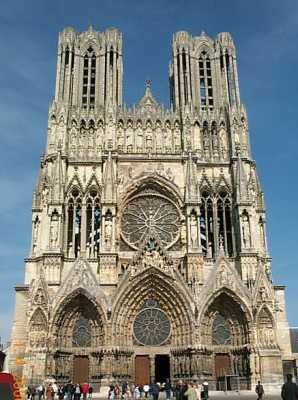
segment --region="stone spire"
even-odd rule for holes
[[[187,162],[186,167],[186,177],[185,198],[185,202],[189,204],[198,204],[199,200],[199,195],[198,184],[196,176],[196,167],[194,163],[192,158],[191,153],[189,153]]]
[[[103,184],[103,202],[106,203],[111,204],[116,203],[116,182],[115,178],[113,161],[112,159],[111,152],[109,152],[107,161],[105,163],[104,173]]]

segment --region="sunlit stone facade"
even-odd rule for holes
[[[158,104],[152,93],[150,82],[146,82],[145,94],[135,107],[129,108],[122,103],[123,70],[122,35],[116,28],[97,33],[92,27],[82,34],[68,27],[59,36],[55,97],[49,109],[47,144],[33,196],[32,215],[32,241],[29,255],[25,261],[25,283],[16,287],[16,307],[12,335],[10,360],[12,372],[25,382],[38,382],[51,377],[60,382],[89,380],[96,387],[115,381],[127,380],[142,383],[150,380],[207,379],[213,388],[250,388],[260,378],[266,386],[274,387],[282,381],[284,361],[291,362],[292,358],[284,297],[284,287],[272,285],[271,261],[266,242],[266,215],[263,194],[251,153],[246,110],[240,100],[235,48],[230,33],[219,33],[214,40],[203,33],[195,38],[184,32],[174,33],[169,73],[170,89],[170,108],[166,109]]]

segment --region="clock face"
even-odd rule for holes
[[[166,314],[161,310],[157,308],[151,307],[142,310],[137,316],[134,322],[133,329],[134,335],[136,339],[140,344],[148,346],[158,346],[163,344],[168,338],[170,334],[170,322]]]
[[[145,239],[150,237],[155,238],[166,248],[170,247],[179,239],[180,221],[179,212],[175,204],[164,196],[154,193],[143,193],[132,198],[123,211],[121,223],[122,229],[122,237],[127,244],[134,249],[138,249],[140,243]]]

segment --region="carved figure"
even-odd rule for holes
[[[46,304],[45,303],[45,298],[41,288],[39,288],[36,293],[34,297],[34,303],[38,305]]]
[[[242,220],[242,239],[243,247],[246,248],[250,248],[251,244],[251,239],[249,221],[249,216],[245,213],[243,213],[241,218]]]
[[[111,219],[107,219],[105,222],[105,241],[107,248],[109,248],[111,247],[112,237],[112,221]]]
[[[193,214],[191,214],[190,219],[190,231],[191,247],[194,249],[198,247],[198,224],[196,218],[197,217]]]
[[[53,249],[57,247],[58,241],[58,220],[57,222],[56,220],[51,222],[50,231],[50,249]]]

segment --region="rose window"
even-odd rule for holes
[[[135,249],[137,249],[139,245],[144,239],[149,237],[158,239],[162,245],[168,248],[176,242],[179,236],[180,221],[178,208],[170,200],[161,195],[154,193],[150,194],[141,194],[132,198],[124,210],[122,217],[122,237],[129,245]]]
[[[133,329],[134,335],[136,339],[140,344],[148,346],[155,346],[162,345],[168,338],[170,334],[170,322],[167,316],[161,309],[153,307],[148,307],[139,312],[134,322]]]

